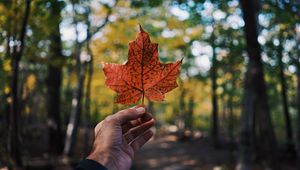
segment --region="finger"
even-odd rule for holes
[[[148,112],[145,114],[140,118],[142,122],[146,122],[152,119],[153,117],[151,113]]]
[[[97,135],[99,130],[102,125],[102,121],[98,123],[94,129],[94,134],[96,138],[96,134]]]
[[[122,126],[122,130],[123,134],[127,133],[130,129],[138,126],[152,119],[152,115],[149,113],[144,113],[142,117],[136,120],[133,120],[126,123]]]
[[[153,132],[150,130],[147,131],[142,135],[132,142],[130,145],[135,152],[139,149],[153,136]]]
[[[123,136],[125,140],[128,144],[133,141],[144,133],[151,128],[154,124],[154,120],[152,118],[151,120],[142,124],[141,125],[131,129],[125,134]]]
[[[141,120],[139,119],[135,120],[133,120],[124,124],[123,126],[122,124],[122,132],[123,134],[127,133],[130,129],[140,125],[141,124],[142,124]]]
[[[112,116],[112,119],[117,121],[117,123],[121,125],[128,122],[129,121],[137,119],[141,117],[146,111],[145,106],[141,105],[137,106],[135,106],[135,107],[123,110],[118,112]]]

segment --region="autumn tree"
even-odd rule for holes
[[[11,59],[12,74],[11,79],[11,91],[10,95],[12,102],[11,101],[10,112],[9,134],[10,144],[10,154],[15,164],[19,166],[22,164],[19,146],[19,118],[20,114],[19,109],[19,100],[18,87],[19,63],[22,57],[23,52],[25,47],[25,41],[28,21],[30,13],[31,0],[26,0],[25,3],[9,2],[6,4],[13,10],[20,15],[12,15],[9,21],[13,29],[9,28],[8,35],[8,39],[9,43],[13,43],[13,45],[7,54],[8,54]],[[16,25],[17,21],[20,21],[20,25]],[[19,17],[22,12],[22,19],[18,18]],[[11,22],[14,21],[14,23]]]
[[[92,27],[88,26],[89,32],[88,37],[81,41],[79,39],[79,34],[78,25],[81,21],[77,18],[82,15],[88,11],[85,10],[90,8],[85,8],[83,14],[78,13],[79,4],[83,2],[79,1],[79,2],[72,1],[73,17],[73,23],[76,31],[76,38],[74,51],[73,56],[75,57],[76,65],[77,84],[77,88],[72,101],[72,107],[70,115],[70,119],[67,127],[65,143],[64,148],[64,154],[69,156],[72,152],[76,142],[77,133],[80,117],[82,110],[82,100],[84,89],[84,85],[86,70],[86,66],[87,62],[83,55],[82,51],[82,47],[88,42],[92,39],[92,37],[96,34],[102,29],[109,23],[109,16],[111,15],[113,8],[112,6],[102,4],[107,11],[105,15],[101,24]],[[89,17],[85,17],[85,19],[90,19]],[[117,0],[114,4],[115,5],[117,4]],[[87,5],[91,5],[88,2]]]
[[[211,133],[215,147],[217,147],[219,144],[219,115],[218,103],[217,88],[217,59],[215,39],[215,32],[213,31],[211,36],[210,41],[212,45],[212,64],[210,74],[211,78],[211,82],[212,86],[211,85],[212,93],[212,117],[211,117],[212,119],[211,124],[212,122]],[[213,21],[212,24],[215,24]],[[214,27],[215,29],[215,26]]]
[[[58,154],[62,152],[63,147],[63,143],[61,127],[61,114],[60,108],[61,100],[60,94],[61,90],[62,72],[62,57],[63,59],[62,50],[62,44],[59,26],[61,22],[61,12],[63,5],[62,1],[54,0],[50,0],[50,11],[51,21],[49,24],[50,29],[49,40],[50,38],[49,57],[50,63],[48,66],[48,73],[46,82],[48,91],[47,101],[48,105],[47,106],[48,110],[47,111],[48,119],[47,123],[49,131],[49,152]]]
[[[288,89],[286,82],[285,73],[284,75],[285,69],[284,64],[282,60],[283,60],[283,56],[282,58],[283,52],[283,38],[280,32],[279,35],[279,40],[280,42],[277,49],[277,57],[279,69],[279,73],[281,88],[281,94],[282,98],[283,110],[285,121],[286,136],[287,144],[287,151],[291,152],[292,153],[294,149],[293,140],[293,131],[292,126],[290,113],[289,108],[287,92],[287,87]]]
[[[276,158],[277,153],[276,140],[271,119],[270,112],[268,104],[268,99],[266,91],[263,68],[261,58],[261,48],[257,40],[258,34],[258,29],[257,17],[259,10],[259,1],[254,1],[240,0],[241,7],[243,12],[243,16],[245,23],[244,28],[247,46],[247,51],[249,60],[245,77],[244,92],[244,98],[242,110],[242,114],[241,145],[241,159],[240,170],[246,170],[251,169],[252,159],[254,152],[254,145],[253,141],[255,133],[254,128],[255,120],[257,123],[259,131],[259,135],[262,146],[264,156],[268,166],[272,167],[274,169],[279,169]]]
[[[299,19],[299,4],[295,1],[291,2],[277,1],[267,0],[263,0],[262,12],[265,21],[269,17],[269,21],[263,23],[264,27],[263,30],[270,30],[266,36],[267,42],[263,47],[266,51],[270,59],[276,61],[278,74],[274,76],[279,78],[274,81],[279,82],[280,86],[280,90],[282,105],[282,112],[284,120],[285,126],[285,154],[290,158],[295,157],[295,143],[293,127],[293,111],[292,109],[294,104],[293,100],[289,100],[297,93],[290,89],[298,89],[293,86],[293,77],[297,75],[297,72],[290,71],[290,67],[294,65],[296,69],[299,62],[295,56],[297,53],[296,51],[288,48],[290,42],[294,42],[296,48],[297,34],[295,30],[297,30],[297,23]],[[269,66],[271,75],[273,75],[273,70],[274,66],[271,62]]]
[[[297,45],[298,47],[297,52],[296,61],[297,73],[296,71],[297,77],[297,164],[298,162],[297,166],[299,170],[300,167],[300,65],[298,61],[299,61],[300,51],[299,47],[300,45],[300,32],[297,32]]]

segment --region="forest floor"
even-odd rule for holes
[[[177,133],[170,133],[168,132],[163,134],[158,135],[146,144],[142,149],[137,152],[133,165],[132,170],[235,170],[238,160],[238,152],[236,144],[230,147],[223,141],[216,150],[209,138],[199,132],[192,136],[190,135],[179,138]],[[78,140],[79,145],[76,150],[79,151],[74,155],[78,155],[72,159],[67,160],[61,157],[56,157],[42,156],[37,153],[34,156],[24,155],[23,159],[26,169],[31,170],[54,170],[72,170],[76,165],[82,156],[81,150],[83,151],[82,140]],[[296,170],[293,168],[294,161],[289,162],[285,160],[281,160],[282,170]],[[263,170],[262,166],[255,166],[252,170]],[[45,147],[45,143],[40,139],[39,144]],[[32,146],[34,149],[41,150],[38,145]],[[78,139],[82,138],[82,134],[81,132]]]
[[[212,141],[206,137],[192,138],[187,138],[183,140],[178,140],[177,135],[170,134],[165,136],[151,141],[147,144],[137,153],[133,168],[135,170],[235,170],[237,166],[238,158],[238,152],[235,145],[234,148],[230,149],[227,144],[220,144],[219,148],[217,149],[212,145]],[[283,170],[296,170],[296,168],[292,168],[292,164],[295,164],[295,162],[282,161],[281,164]],[[263,170],[262,166],[258,165],[253,166],[253,170]]]
[[[224,143],[219,145],[219,146],[216,150],[211,141],[206,137],[190,138],[178,139],[177,135],[169,134],[151,141],[147,144],[139,151],[135,157],[136,158],[133,165],[133,170],[232,170],[236,169],[238,156],[237,146],[236,145],[230,148],[229,145]],[[285,170],[296,170],[296,168],[292,168],[295,163],[294,161],[289,162],[285,160],[286,161],[281,161],[281,168]],[[259,165],[255,165],[252,170],[265,170]]]
[[[237,149],[237,145],[230,146],[229,144],[224,142],[220,142],[219,146],[216,148],[212,145],[212,141],[207,137],[203,137],[202,135],[198,137],[192,137],[178,138],[178,135],[174,134],[168,134],[163,136],[156,139],[152,140],[148,143],[136,154],[133,166],[133,170],[235,170],[237,167],[239,154]],[[295,161],[283,160],[282,158],[280,162],[281,169],[286,170],[296,170],[295,165]],[[255,165],[251,168],[254,170],[266,170],[260,165]]]
[[[217,149],[214,148],[208,138],[203,137],[197,138],[187,138],[179,140],[177,135],[171,134],[156,139],[151,141],[146,145],[137,153],[136,158],[134,162],[134,168],[137,170],[203,170],[218,170],[233,169],[236,164],[236,160],[235,159],[237,154],[235,150],[222,149],[221,147]]]

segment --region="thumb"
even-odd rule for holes
[[[114,115],[113,115],[120,125],[121,125],[129,121],[137,119],[141,117],[142,117],[142,116],[146,111],[145,106],[143,105],[139,105],[132,108],[129,108],[118,112]]]

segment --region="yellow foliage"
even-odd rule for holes
[[[232,78],[232,74],[228,73],[225,73],[224,78],[227,80],[231,80]]]
[[[29,106],[27,104],[24,111],[27,116],[29,114],[31,110]]]
[[[220,85],[224,83],[224,78],[223,77],[221,78],[217,78],[216,82],[217,82],[218,85]]]
[[[171,29],[183,29],[187,28],[187,26],[184,22],[180,22],[177,18],[173,17],[169,17],[171,18],[168,18],[167,23],[168,28]]]
[[[223,93],[224,89],[222,87],[218,87],[216,91],[217,91],[217,95],[218,93],[219,95]]]
[[[198,38],[197,39],[203,34],[204,30],[202,26],[198,25],[199,26],[194,26],[196,27],[186,29],[186,31],[185,31],[187,35],[188,36],[192,39]]]
[[[30,91],[34,90],[34,89],[36,86],[36,76],[34,74],[30,74],[26,79],[25,88],[26,88]]]
[[[10,73],[12,71],[11,60],[5,60],[3,64],[3,70],[6,72]]]
[[[8,86],[5,86],[4,91],[5,94],[9,94],[11,90],[12,89]]]

